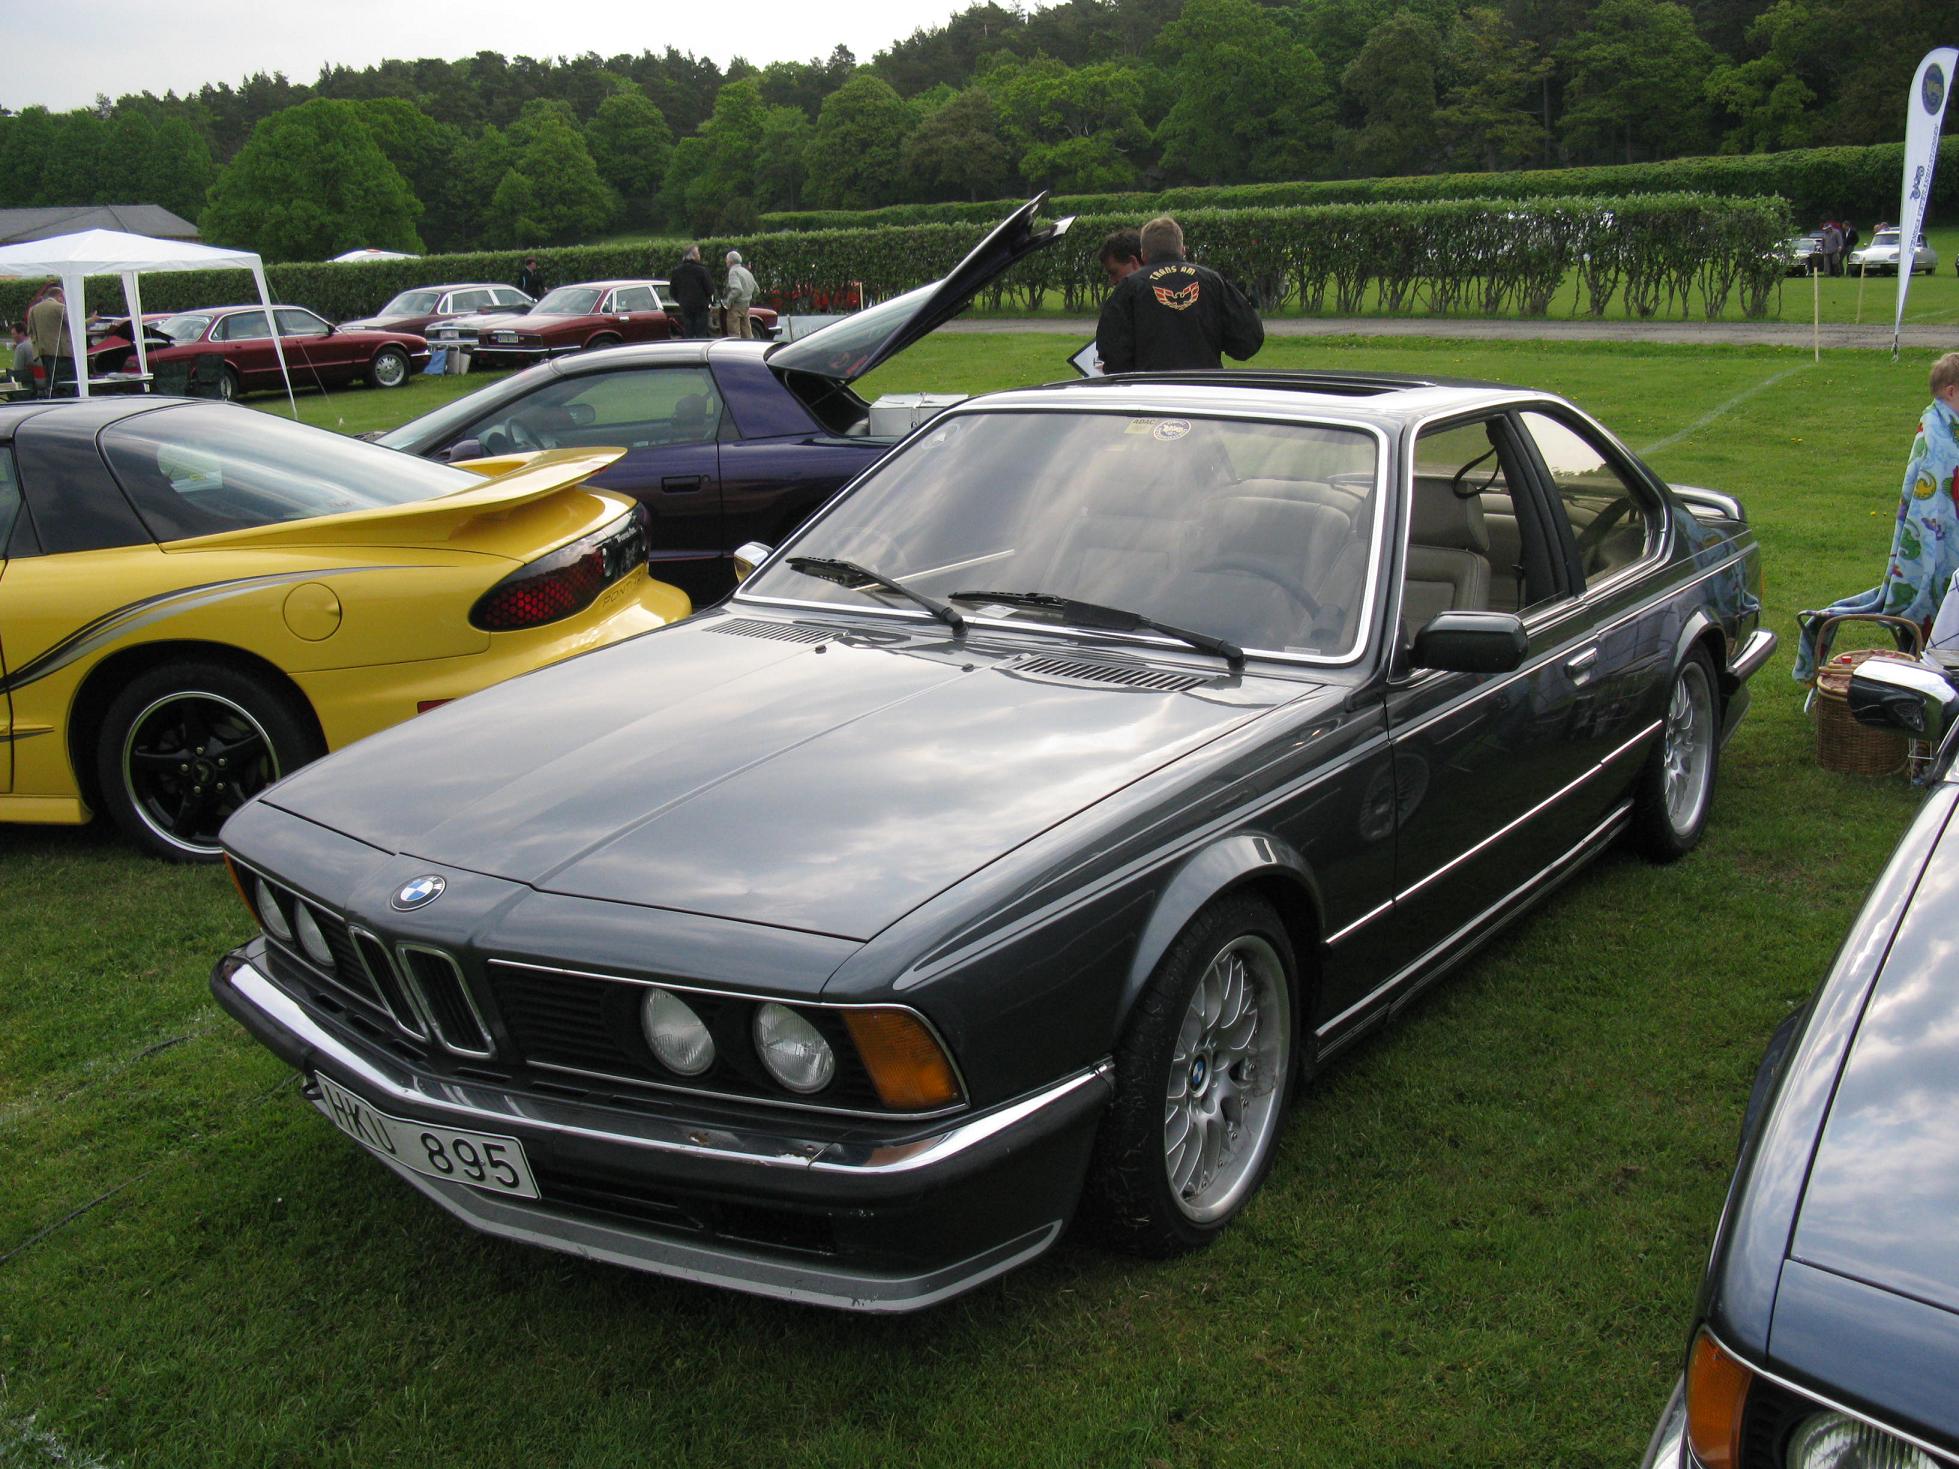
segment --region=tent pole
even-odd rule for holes
[[[299,421],[295,395],[287,362],[284,355],[279,325],[271,303],[265,274],[261,263],[255,263],[251,268],[266,315],[274,349],[286,386],[293,419]]]
[[[122,277],[126,305],[129,309],[132,335],[136,351],[139,372],[147,379],[149,371],[139,282],[136,271],[126,271]]]
[[[69,343],[75,368],[78,397],[85,399],[89,397],[89,366],[84,311],[84,276],[63,274],[61,278],[64,296],[64,306],[69,332]],[[53,396],[55,366],[51,363],[48,368],[50,396]]]

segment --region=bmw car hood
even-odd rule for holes
[[[1959,828],[1949,827],[1918,885],[1893,941],[1849,1053],[1811,1168],[1790,1250],[1796,1260],[1959,1313],[1959,1249],[1954,1248],[1952,1221],[1959,1216],[1959,967],[1953,963],[1952,917],[1959,900]]]
[[[382,849],[580,896],[866,940],[925,900],[1080,810],[1304,691],[1298,682],[1202,676],[1191,689],[1145,689],[1042,675],[1027,650],[984,649],[931,632],[830,632],[776,621],[715,614],[511,682],[368,739],[285,780],[261,799]]]
[[[1033,216],[1048,196],[1044,191],[1005,218],[943,279],[874,305],[771,352],[770,365],[780,370],[806,373],[847,383],[856,380],[963,311],[977,293],[1021,259],[1056,242],[1073,223],[1073,215],[1036,231]]]

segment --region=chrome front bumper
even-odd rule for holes
[[[386,1112],[473,1131],[516,1136],[532,1159],[567,1175],[594,1165],[673,1188],[849,1217],[854,1227],[874,1233],[882,1214],[893,1229],[919,1233],[920,1221],[949,1210],[968,1219],[981,1207],[998,1223],[989,1238],[949,1259],[930,1259],[931,1238],[900,1240],[901,1251],[921,1256],[908,1266],[861,1265],[840,1254],[818,1259],[696,1233],[681,1235],[586,1210],[519,1198],[426,1177],[374,1155],[456,1217],[488,1233],[641,1270],[786,1299],[861,1311],[894,1312],[918,1309],[965,1291],[1040,1254],[1059,1236],[1073,1207],[1096,1122],[1112,1091],[1112,1062],[1104,1061],[1012,1103],[892,1140],[841,1141],[724,1127],[509,1091],[485,1083],[422,1074],[395,1060],[349,1046],[283,991],[241,951],[222,959],[211,977],[215,997],[253,1036],[309,1078],[308,1094],[320,1105],[311,1077],[323,1073]]]

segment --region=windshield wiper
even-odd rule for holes
[[[965,620],[957,610],[860,564],[847,560],[803,555],[788,557],[784,564],[793,571],[849,588],[854,588],[866,582],[882,587],[912,601],[958,632],[964,632]]]
[[[952,601],[981,602],[1055,613],[1064,620],[1084,627],[1117,632],[1153,631],[1223,657],[1232,668],[1242,667],[1245,659],[1244,649],[1224,639],[1161,622],[1144,614],[1041,592],[969,590],[949,594]]]

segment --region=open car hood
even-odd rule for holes
[[[1048,197],[1046,190],[1005,217],[944,279],[896,296],[770,352],[768,362],[778,370],[807,373],[845,383],[853,382],[963,311],[975,295],[1016,262],[1059,239],[1073,223],[1072,215],[1037,231],[1033,225],[1035,213]]]

